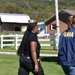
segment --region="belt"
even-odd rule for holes
[[[27,59],[30,59],[29,55],[28,57],[27,55]],[[41,59],[37,59],[38,63],[40,60]]]
[[[29,58],[31,57],[23,54],[21,55],[27,57],[27,59],[31,59]]]
[[[30,59],[29,55],[28,57],[27,55],[27,59]]]
[[[28,58],[26,59],[30,59],[30,56],[27,56],[23,54],[21,55],[24,56],[22,55],[26,56]],[[37,61],[39,62],[40,60],[38,57]]]

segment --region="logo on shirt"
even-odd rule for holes
[[[74,32],[65,32],[63,33],[64,37],[73,37],[74,36]]]

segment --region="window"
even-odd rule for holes
[[[51,30],[56,30],[56,24],[51,24]]]
[[[15,27],[15,31],[20,31],[20,28],[19,27]]]

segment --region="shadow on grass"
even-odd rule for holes
[[[58,57],[41,57],[41,60],[45,62],[58,62]]]

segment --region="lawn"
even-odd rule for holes
[[[19,66],[19,64],[18,59],[19,59],[17,55],[4,55],[0,54],[0,75],[17,75],[18,70]],[[45,73],[45,75],[64,75],[64,74],[60,66],[60,65],[57,64],[57,57],[41,57],[42,61],[41,63]],[[33,75],[31,72],[29,75]]]
[[[17,55],[4,55],[0,54],[0,75],[19,75],[17,74],[19,66],[19,60],[18,62],[19,58]],[[64,75],[64,74],[60,66],[59,64],[58,66],[57,60],[58,62],[57,57],[41,57],[42,61],[41,63],[45,73],[45,75]],[[44,54],[44,53],[47,54],[45,53],[50,54],[57,54],[58,52],[58,50],[51,49],[48,47],[43,48],[45,47],[41,48],[41,53]],[[5,47],[2,49],[0,49],[1,52],[16,52],[17,50],[16,51],[14,47]],[[29,75],[33,75],[31,72]]]
[[[58,50],[51,49],[48,47],[44,47],[42,48],[41,48],[40,52],[44,54],[57,54],[58,52]],[[5,47],[2,49],[0,49],[1,52],[16,52],[17,50],[16,51],[14,47]]]

